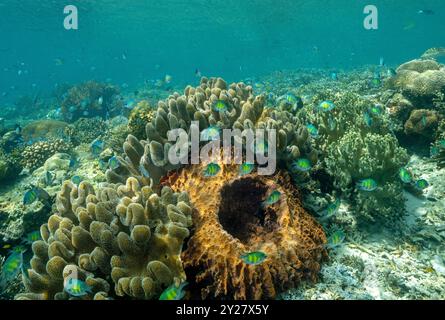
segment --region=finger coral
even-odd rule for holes
[[[274,298],[278,292],[295,286],[303,279],[315,279],[320,268],[320,264],[326,253],[324,246],[326,238],[321,226],[301,207],[299,194],[290,182],[290,178],[285,174],[279,173],[274,176],[261,176],[254,173],[240,177],[237,165],[221,165],[222,169],[218,176],[210,178],[202,176],[203,165],[193,165],[183,169],[177,178],[168,180],[173,190],[183,190],[189,193],[191,203],[195,209],[193,215],[194,233],[188,242],[186,251],[182,255],[187,274],[196,275],[196,287],[200,289],[200,298],[253,299],[267,299]],[[253,251],[262,251],[267,255],[267,259],[259,265],[249,265],[243,262],[241,255]],[[273,205],[265,207],[261,204],[272,190],[277,190],[282,194],[280,200]]]
[[[185,280],[185,275],[180,259],[183,240],[189,235],[188,228],[191,224],[191,210],[186,193],[175,193],[169,188],[163,188],[160,195],[156,194],[148,186],[141,187],[135,178],[129,178],[124,185],[105,185],[95,190],[87,182],[82,182],[78,187],[68,181],[64,183],[56,201],[57,213],[51,216],[41,228],[42,240],[34,242],[32,247],[34,255],[31,261],[31,268],[23,279],[28,292],[17,296],[16,299],[74,299],[64,289],[64,284],[67,279],[74,276],[83,281],[91,288],[92,293],[85,295],[81,299],[103,299],[127,296],[132,298],[149,299],[158,297],[165,288],[175,282]]]

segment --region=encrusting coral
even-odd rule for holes
[[[64,122],[55,120],[37,120],[39,121],[34,121],[25,126],[21,132],[22,135],[25,141],[33,141],[44,138],[46,139],[55,138],[59,138],[63,135],[66,128],[68,124]]]
[[[77,186],[68,181],[64,183],[56,201],[57,213],[50,217],[47,224],[42,225],[41,230],[42,240],[34,242],[32,247],[34,255],[31,261],[31,268],[24,277],[24,283],[28,293],[19,294],[15,299],[76,299],[64,291],[64,283],[73,272],[91,288],[92,293],[84,295],[81,299],[103,299],[126,296],[141,299],[150,299],[158,297],[164,289],[173,283],[184,281],[185,275],[180,258],[183,240],[189,236],[188,228],[191,224],[191,210],[186,193],[173,193],[170,188],[163,188],[160,196],[152,191],[148,186],[141,187],[135,178],[129,178],[125,185],[105,185],[95,190],[86,181]]]
[[[105,134],[107,130],[107,126],[105,121],[99,117],[95,117],[93,118],[81,118],[76,121],[65,130],[67,134],[71,140],[74,144],[87,143],[91,143],[95,139]]]
[[[261,176],[255,173],[239,177],[239,165],[221,165],[221,172],[215,177],[203,177],[204,165],[195,165],[184,168],[177,176],[171,176],[165,183],[170,184],[173,190],[189,192],[191,203],[196,210],[193,211],[194,233],[188,242],[186,251],[182,255],[187,274],[196,274],[196,284],[190,285],[199,287],[201,298],[252,299],[270,299],[275,297],[278,292],[295,286],[304,279],[315,280],[320,267],[320,263],[326,255],[325,246],[326,238],[322,228],[301,206],[299,193],[291,184],[289,175],[280,172],[273,176]],[[267,259],[259,265],[249,265],[242,261],[241,254],[253,251],[261,251],[267,254]],[[272,190],[277,190],[282,194],[279,202],[267,207],[261,204]]]

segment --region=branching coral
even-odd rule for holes
[[[69,90],[61,103],[61,114],[66,121],[74,121],[80,118],[86,118],[99,116],[103,118],[119,114],[124,103],[118,99],[119,90],[115,87],[110,85],[90,81],[71,88]]]
[[[385,135],[380,135],[372,133],[360,134],[359,132],[349,131],[334,144],[331,144],[328,148],[325,160],[327,171],[336,178],[336,186],[342,189],[353,187],[353,183],[368,177],[374,177],[374,179],[383,181],[390,180],[394,180],[396,174],[400,167],[404,166],[408,160],[407,154],[404,149],[400,148],[396,138],[389,134]]]
[[[64,153],[69,152],[71,148],[70,144],[61,139],[54,139],[56,140],[40,141],[32,144],[24,149],[22,156],[22,163],[23,167],[33,170],[43,165],[45,161],[53,155],[57,153]]]
[[[99,117],[93,118],[81,118],[74,122],[70,127],[66,129],[67,135],[68,133],[70,137],[72,142],[76,144],[83,143],[91,143],[95,139],[105,134],[107,130],[106,122]]]
[[[314,96],[310,105],[301,111],[299,115],[308,123],[314,124],[318,129],[320,137],[313,141],[317,149],[321,150],[325,152],[329,146],[337,141],[347,132],[352,131],[356,131],[364,133],[371,132],[385,134],[389,132],[389,120],[386,116],[382,107],[380,107],[381,111],[381,115],[375,115],[369,110],[377,104],[371,100],[366,99],[355,93],[344,91],[334,92],[330,90],[325,90]],[[319,110],[319,104],[324,101],[331,101],[336,105],[334,109],[328,112],[323,112]],[[369,115],[370,122],[365,121],[365,114]]]
[[[401,189],[400,183],[397,181],[392,181],[389,179],[384,179],[384,181],[377,190],[373,191],[372,195],[368,194],[365,192],[357,192],[352,200],[354,205],[356,215],[371,221],[378,220],[382,221],[387,225],[395,225],[405,212],[405,199]]]
[[[141,187],[135,178],[129,178],[124,186],[106,185],[95,191],[90,184],[83,182],[77,187],[68,181],[63,184],[62,191],[58,194],[56,202],[58,213],[51,216],[46,224],[41,227],[42,240],[33,243],[34,256],[24,282],[28,293],[18,295],[16,299],[70,299],[68,293],[64,291],[64,281],[74,272],[92,288],[92,294],[84,296],[83,299],[104,299],[108,297],[125,296],[142,299],[150,299],[158,297],[162,290],[176,281],[183,281],[185,276],[180,259],[183,240],[190,234],[187,228],[191,225],[191,210],[186,193],[173,193],[170,188],[163,188],[160,196],[147,187]]]
[[[274,298],[279,291],[295,286],[303,279],[315,279],[320,267],[320,263],[326,253],[324,247],[326,240],[323,230],[301,206],[298,193],[291,183],[288,175],[279,173],[272,177],[253,174],[239,177],[238,165],[221,165],[222,169],[218,176],[210,178],[202,176],[204,165],[195,165],[184,168],[179,175],[170,179],[173,190],[183,190],[189,193],[191,202],[195,209],[193,216],[195,231],[187,244],[187,248],[183,255],[185,269],[188,274],[196,274],[196,285],[200,290],[201,298],[256,299]],[[263,251],[268,257],[262,264],[254,266],[245,264],[241,259],[240,255],[252,251]],[[279,203],[264,208],[261,204],[272,190],[279,190],[282,194]]]
[[[301,112],[308,122],[316,126],[319,131],[319,136],[314,139],[314,144],[321,154],[321,166],[334,180],[334,186],[348,197],[353,196],[355,184],[362,179],[372,178],[378,181],[382,192],[388,191],[386,187],[388,183],[392,182],[393,212],[403,212],[402,186],[397,181],[397,173],[400,168],[407,164],[408,158],[406,151],[400,147],[396,138],[391,132],[389,120],[382,106],[376,106],[375,102],[363,98],[356,94],[348,92],[335,93],[327,91],[314,96],[312,110],[305,109]],[[357,215],[368,218],[386,218],[386,211],[392,211],[382,197],[378,196],[377,192],[369,192],[366,196],[366,202],[374,205],[358,205],[355,209]],[[317,111],[318,104],[325,100],[332,100],[336,108],[328,112]]]

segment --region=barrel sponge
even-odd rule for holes
[[[24,283],[28,292],[17,296],[16,299],[75,299],[64,292],[64,283],[70,271],[75,270],[79,278],[87,283],[92,289],[93,294],[84,296],[83,299],[103,299],[127,296],[134,298],[151,299],[156,297],[168,286],[174,282],[186,280],[180,259],[183,241],[189,234],[188,228],[191,224],[191,211],[187,195],[183,193],[175,193],[168,187],[163,188],[160,195],[156,194],[147,186],[141,187],[135,178],[129,178],[124,185],[107,184],[95,189],[85,181],[78,186],[66,181],[56,199],[57,213],[51,216],[46,224],[41,226],[42,240],[34,242],[32,248],[34,253],[28,275],[24,277]]]
[[[299,157],[311,155],[312,159],[316,162],[316,156],[310,146],[308,139],[309,135],[305,126],[296,115],[286,110],[265,108],[265,99],[263,95],[255,96],[251,87],[241,82],[228,85],[222,78],[202,78],[201,83],[198,87],[187,86],[182,95],[175,93],[171,95],[165,100],[159,102],[155,117],[146,125],[146,134],[147,140],[139,140],[131,134],[124,145],[124,156],[119,159],[121,166],[116,169],[107,171],[107,180],[111,183],[123,183],[130,176],[135,176],[142,185],[153,183],[153,187],[159,184],[160,179],[169,171],[178,169],[180,165],[173,165],[169,163],[167,155],[172,143],[168,141],[167,133],[171,130],[180,128],[189,133],[192,120],[198,122],[201,131],[211,126],[217,126],[221,129],[238,129],[242,131],[246,129],[264,129],[266,138],[269,130],[276,129],[277,143],[277,160],[290,164]],[[213,109],[213,104],[220,99],[226,103],[227,110],[223,112],[218,112]],[[151,182],[147,181],[141,171],[141,164],[150,174]]]
[[[290,178],[284,172],[273,176],[261,176],[254,173],[239,177],[237,165],[221,165],[221,171],[217,176],[210,178],[202,176],[203,165],[195,165],[184,168],[176,177],[172,176],[168,182],[174,190],[188,191],[193,208],[194,233],[191,237],[182,256],[185,269],[188,275],[196,275],[187,280],[198,289],[197,298],[246,299],[272,299],[281,291],[295,286],[303,279],[315,280],[320,267],[320,263],[326,256],[325,245],[326,239],[322,228],[301,206],[299,194],[290,182]],[[255,266],[245,264],[240,257],[244,252],[263,251],[269,256],[263,263]],[[270,191],[277,189],[282,193],[281,199],[278,203],[264,209],[260,205]]]

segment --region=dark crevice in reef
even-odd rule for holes
[[[221,191],[221,201],[218,214],[219,221],[224,229],[234,237],[246,244],[250,238],[252,234],[256,234],[263,230],[267,232],[272,231],[276,223],[277,217],[275,211],[271,208],[263,207],[262,204],[266,197],[268,192],[268,187],[258,179],[248,177],[236,180],[230,184],[223,187]]]
[[[311,178],[314,180],[319,182],[320,190],[323,193],[329,193],[333,190],[335,190],[334,185],[334,179],[325,171],[327,170],[320,169],[322,170],[317,170],[311,173]]]
[[[430,157],[430,149],[431,143],[435,141],[419,135],[414,138],[401,133],[396,133],[396,136],[399,142],[400,146],[404,148],[408,151],[410,155],[415,154],[425,157]]]

